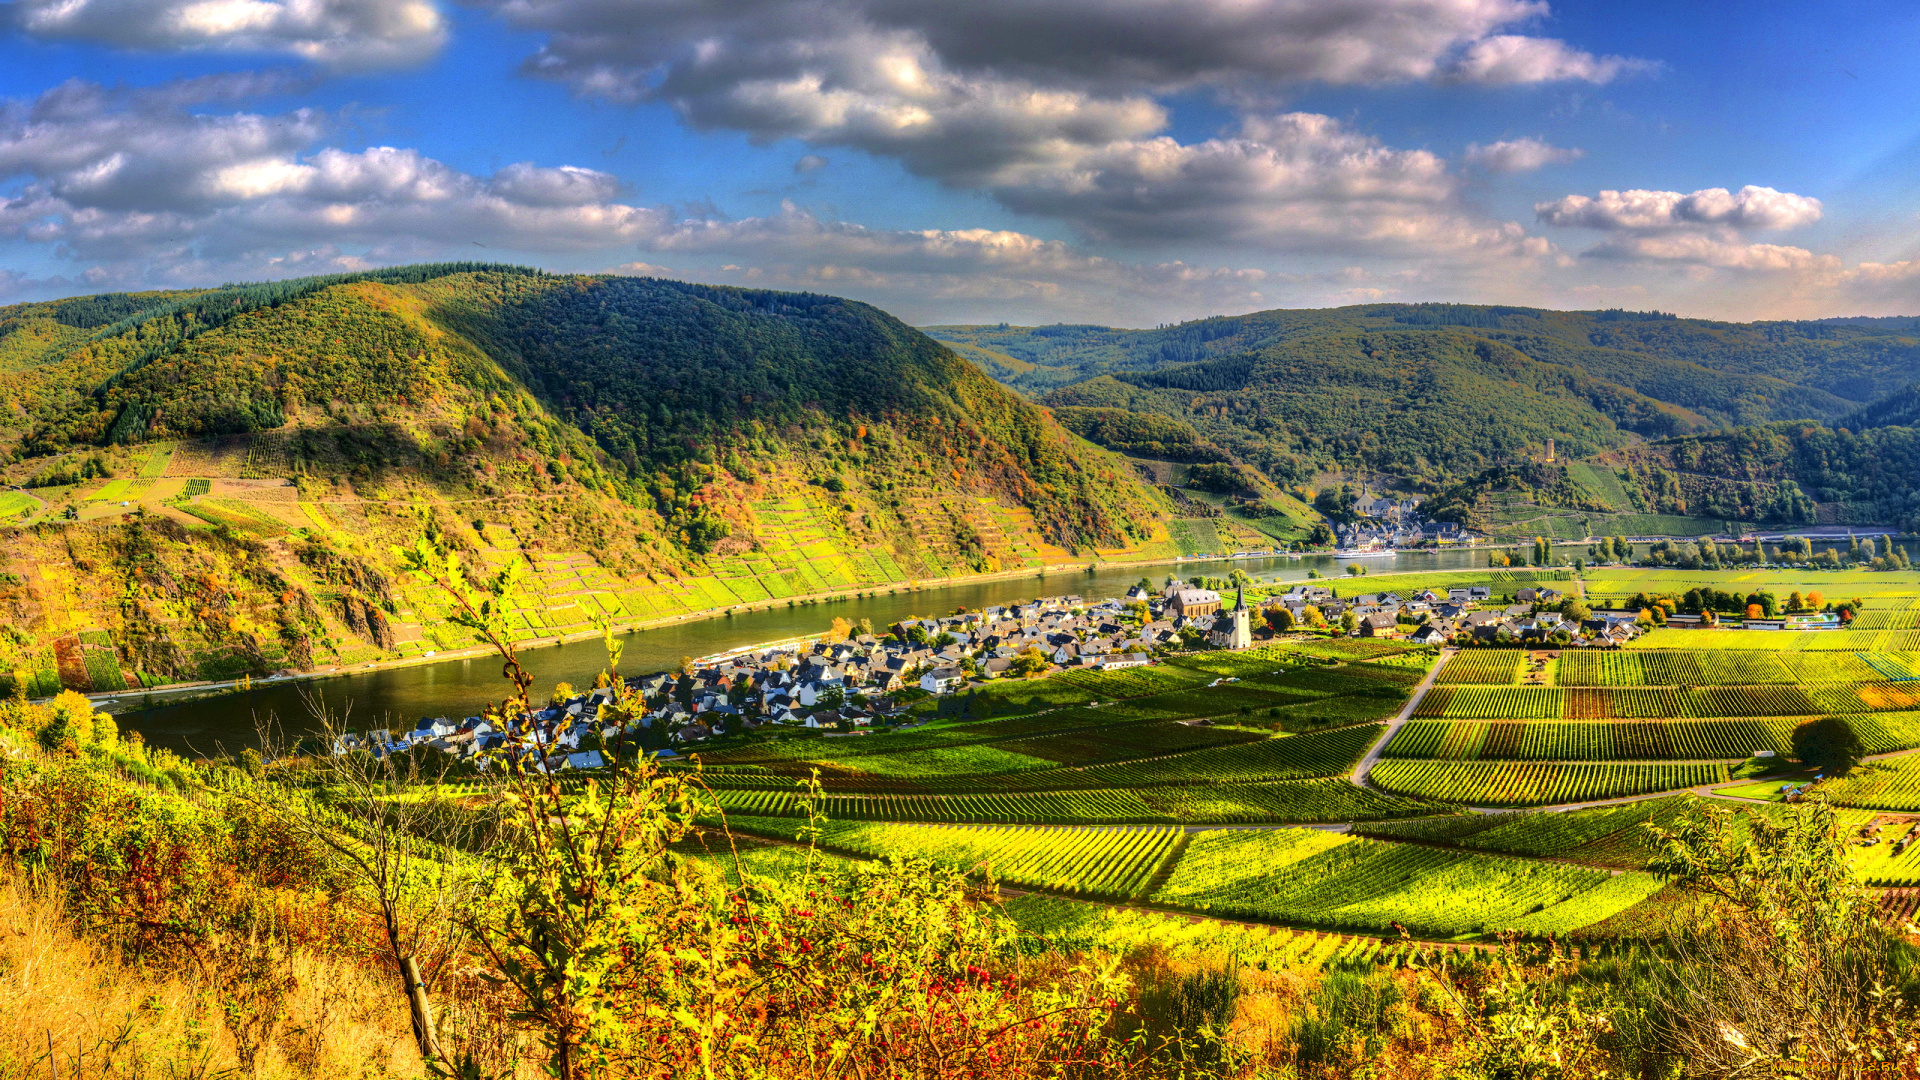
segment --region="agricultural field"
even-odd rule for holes
[[[1505,686],[1517,684],[1524,652],[1510,649],[1465,650],[1450,659],[1436,679],[1438,685],[1472,685]]]
[[[1591,865],[1623,869],[1642,869],[1652,852],[1644,825],[1672,826],[1685,812],[1686,801],[1683,797],[1667,797],[1564,812],[1520,811],[1358,824],[1355,832],[1380,839],[1399,839],[1513,855],[1562,858]]]
[[[1746,758],[1759,750],[1786,751],[1787,729],[1754,720],[1709,720],[1689,721],[1637,720],[1618,722],[1512,722],[1414,721],[1402,727],[1384,749],[1382,757],[1463,761],[1498,760],[1532,761],[1701,760]]]
[[[1521,926],[1523,919],[1550,930],[1570,930],[1613,915],[1658,890],[1657,879],[1637,874],[1630,887],[1601,888],[1615,881],[1612,872],[1562,864],[1394,843],[1318,831],[1284,829],[1257,831],[1209,831],[1196,836],[1153,898],[1158,903],[1222,916],[1259,918],[1342,931],[1391,932],[1396,923],[1421,936],[1448,938],[1483,935]]]
[[[1676,903],[1648,869],[1651,825],[1673,826],[1696,801],[1683,793],[1767,768],[1751,755],[1770,750],[1787,770],[1793,727],[1815,716],[1844,716],[1870,754],[1920,747],[1920,647],[1916,588],[1887,575],[1872,583],[1809,573],[1827,597],[1860,594],[1867,603],[1856,629],[1823,633],[1659,630],[1627,649],[1562,649],[1535,676],[1525,649],[1451,651],[1412,717],[1387,738],[1385,728],[1436,661],[1435,650],[1367,639],[1291,636],[1236,653],[1197,651],[1146,668],[1011,682],[922,704],[923,727],[861,739],[800,738],[708,752],[705,775],[733,823],[747,832],[790,842],[807,812],[793,781],[820,769],[827,849],[844,857],[916,856],[987,874],[1020,891],[1005,907],[1024,932],[1055,949],[1152,944],[1201,956],[1229,952],[1283,968],[1317,968],[1336,958],[1374,955],[1400,926],[1422,940],[1484,940],[1501,931],[1603,940],[1659,925]],[[1889,839],[1920,818],[1920,766],[1897,757],[1821,785],[1854,831],[1878,816]],[[1878,887],[1920,887],[1920,864],[1864,842],[1854,853],[1856,873]],[[1567,571],[1475,571],[1425,577],[1474,579],[1505,595],[1534,580],[1565,580]],[[1730,588],[1736,576],[1631,571],[1613,580],[1667,593],[1684,580]],[[1342,593],[1413,590],[1399,576],[1337,583]],[[1737,827],[1781,806],[1732,802]],[[1380,739],[1387,739],[1361,786],[1348,775]],[[1738,584],[1788,591],[1763,574]],[[1295,827],[1319,823],[1351,826],[1347,834]]]
[[[1313,971],[1335,963],[1361,962],[1402,955],[1406,947],[1379,937],[1352,936],[1223,922],[1146,910],[1109,906],[1051,895],[1031,894],[1006,899],[1001,908],[1021,930],[1063,951],[1109,950],[1120,953],[1146,945],[1175,958],[1213,959],[1231,957],[1239,963],[1274,971],[1293,969]]]
[[[1729,770],[1724,764],[1706,763],[1655,764],[1476,762],[1382,760],[1368,775],[1369,781],[1385,791],[1406,796],[1476,806],[1535,806],[1611,799],[1695,787],[1727,780]]]
[[[1861,765],[1844,777],[1828,780],[1818,785],[1818,790],[1834,805],[1866,809],[1901,811],[1920,811],[1920,755]]]
[[[1127,899],[1141,892],[1173,851],[1181,832],[1168,826],[1105,829],[918,825],[887,823],[828,822],[818,842],[825,848],[871,857],[910,854],[983,875],[1009,885],[1040,888],[1076,896]]]

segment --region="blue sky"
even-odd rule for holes
[[[1920,14],[1896,3],[1727,5],[1444,0],[974,0],[966,5],[874,0],[9,0],[0,10],[0,301],[116,289],[175,287],[448,258],[482,258],[832,292],[876,302],[915,322],[1089,320],[1128,326],[1272,307],[1419,299],[1648,309],[1739,319],[1920,313],[1920,200],[1915,141]]]

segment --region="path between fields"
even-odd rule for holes
[[[1439,673],[1445,665],[1460,650],[1451,648],[1443,648],[1432,668],[1415,688],[1402,708],[1387,724],[1385,732],[1373,744],[1355,767],[1351,775],[1352,782],[1359,786],[1375,790],[1380,790],[1367,781],[1367,774],[1379,759],[1383,750],[1397,732],[1411,717],[1426,694],[1434,685]]]

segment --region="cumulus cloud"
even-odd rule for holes
[[[1512,173],[1536,170],[1545,166],[1569,163],[1585,157],[1583,149],[1555,147],[1537,138],[1527,137],[1521,139],[1469,145],[1463,155],[1466,164],[1494,173]]]
[[[41,40],[81,40],[137,51],[178,52],[208,50],[278,53],[339,67],[381,67],[417,62],[437,52],[447,36],[446,18],[430,0],[14,0],[0,7],[0,23]]]
[[[1798,247],[1750,241],[1749,232],[1789,230],[1816,223],[1824,213],[1820,199],[1749,184],[1735,193],[1724,188],[1701,189],[1690,193],[1654,190],[1601,191],[1597,196],[1573,195],[1535,204],[1536,217],[1544,224],[1601,231],[1606,238],[1582,254],[1599,258],[1685,264],[1701,267],[1775,272],[1836,269],[1839,260]]]
[[[760,141],[796,138],[818,148],[844,146],[900,161],[908,171],[950,186],[988,192],[1014,210],[1059,217],[1102,239],[1220,238],[1284,244],[1297,236],[1317,247],[1343,236],[1356,248],[1433,239],[1448,247],[1510,244],[1509,229],[1472,219],[1458,210],[1443,163],[1424,152],[1390,150],[1341,130],[1328,118],[1248,116],[1234,135],[1186,145],[1163,134],[1170,120],[1161,95],[1205,87],[1241,101],[1300,83],[1377,84],[1423,80],[1508,84],[1565,80],[1606,81],[1635,67],[1624,59],[1595,57],[1560,42],[1510,32],[1547,14],[1535,0],[1332,0],[1249,3],[1244,0],[1064,0],[1049,4],[999,0],[959,5],[893,0],[480,0],[514,26],[547,35],[525,70],[602,99],[668,102],[695,128],[739,130]]]
[[[583,250],[654,234],[664,212],[618,203],[619,181],[591,169],[513,164],[486,177],[462,172],[409,148],[373,147],[354,152],[317,145],[332,129],[332,118],[309,108],[272,116],[243,112],[211,115],[187,111],[178,87],[128,93],[74,80],[30,101],[0,102],[0,179],[18,182],[17,193],[0,199],[0,234],[53,245],[72,258],[110,261],[150,255],[161,248],[230,256],[291,243],[391,243],[397,236],[441,243],[480,243],[531,250]]]
[[[977,78],[1108,93],[1236,84],[1271,86],[1305,82],[1368,84],[1434,79],[1511,82],[1564,80],[1605,81],[1633,67],[1631,61],[1591,56],[1559,41],[1501,32],[1546,16],[1548,6],[1535,0],[1332,0],[1250,3],[1239,0],[1061,0],[1048,4],[1003,0],[955,5],[906,0],[740,0],[719,4],[672,0],[485,0],[486,5],[520,28],[550,34],[532,69],[597,95],[636,97],[657,93],[668,100],[750,79],[837,81],[852,52],[835,47],[841,40],[920,57],[928,67]]]
[[[1487,220],[1461,205],[1457,180],[1442,159],[1426,151],[1395,150],[1328,117],[1308,112],[1247,119],[1233,135],[1185,145],[1169,137],[1118,141],[1084,153],[1065,165],[1006,170],[989,189],[1012,209],[1064,219],[1101,240],[1144,242],[1191,240],[1319,252],[1460,253],[1543,254],[1544,243],[1526,238],[1519,225]]]
[[[851,293],[932,318],[961,304],[995,305],[1049,319],[1150,310],[1156,318],[1264,307],[1266,285],[1295,280],[1256,269],[1196,266],[1176,261],[1141,265],[1088,255],[1063,242],[1006,230],[878,230],[818,216],[788,204],[777,214],[733,220],[624,203],[617,178],[589,168],[516,163],[484,175],[462,171],[409,148],[378,146],[355,150],[325,144],[336,132],[334,118],[321,112],[202,114],[187,107],[219,89],[209,84],[116,91],[76,80],[32,100],[0,102],[0,183],[13,183],[13,194],[0,196],[0,237],[71,260],[73,273],[41,279],[14,272],[0,280],[0,294],[16,296],[201,284],[224,280],[334,272],[503,249],[601,265],[611,252],[645,252],[732,268],[676,274]]]
[[[1185,262],[1133,263],[1086,254],[1065,243],[1007,230],[883,230],[819,217],[790,205],[777,214],[735,221],[681,221],[654,240],[653,249],[669,256],[739,258],[717,268],[637,262],[616,265],[614,271],[764,287],[824,291],[874,302],[912,321],[1101,319],[1126,324],[1254,310],[1308,297],[1345,297],[1376,282],[1358,269],[1322,274],[1279,274],[1260,269],[1197,265]]]
[[[1655,190],[1601,191],[1597,197],[1569,195],[1557,200],[1535,204],[1536,214],[1543,223],[1609,231],[1654,233],[1705,227],[1721,227],[1736,230],[1767,229],[1790,229],[1813,223],[1821,218],[1822,206],[1818,199],[1749,184],[1736,193],[1723,188],[1701,189],[1690,194]]]
[[[1598,57],[1571,47],[1558,40],[1511,35],[1494,35],[1473,42],[1447,71],[1446,76],[1450,81],[1499,86],[1520,85],[1559,81],[1609,82],[1624,73],[1648,71],[1652,66],[1644,62],[1621,57]]]

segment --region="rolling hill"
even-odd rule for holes
[[[1221,461],[1302,495],[1344,476],[1389,490],[1436,496],[1435,510],[1493,532],[1584,536],[1585,529],[1694,534],[1732,521],[1897,523],[1914,518],[1913,490],[1906,477],[1904,448],[1920,371],[1920,336],[1913,319],[1846,319],[1740,324],[1684,319],[1656,312],[1560,311],[1514,307],[1418,304],[1259,312],[1140,331],[1076,325],[930,327],[928,333],[963,348],[993,377],[1060,410],[1063,420],[1101,444],[1145,459]],[[1194,432],[1170,442],[1128,436],[1122,425],[1072,420],[1084,410],[1125,410]],[[1526,468],[1545,460],[1548,438],[1558,452],[1552,477]]]
[[[443,265],[200,291],[92,297],[0,308],[0,386],[12,408],[0,423],[6,493],[1,502],[0,666],[38,693],[64,686],[102,689],[416,655],[464,643],[444,629],[444,602],[394,572],[389,546],[430,535],[479,573],[521,556],[537,570],[515,627],[529,640],[680,614],[1077,559],[1169,557],[1180,549],[1168,527],[1170,503],[1114,455],[1085,442],[939,344],[871,306],[833,298],[610,276],[560,276],[504,266]]]

